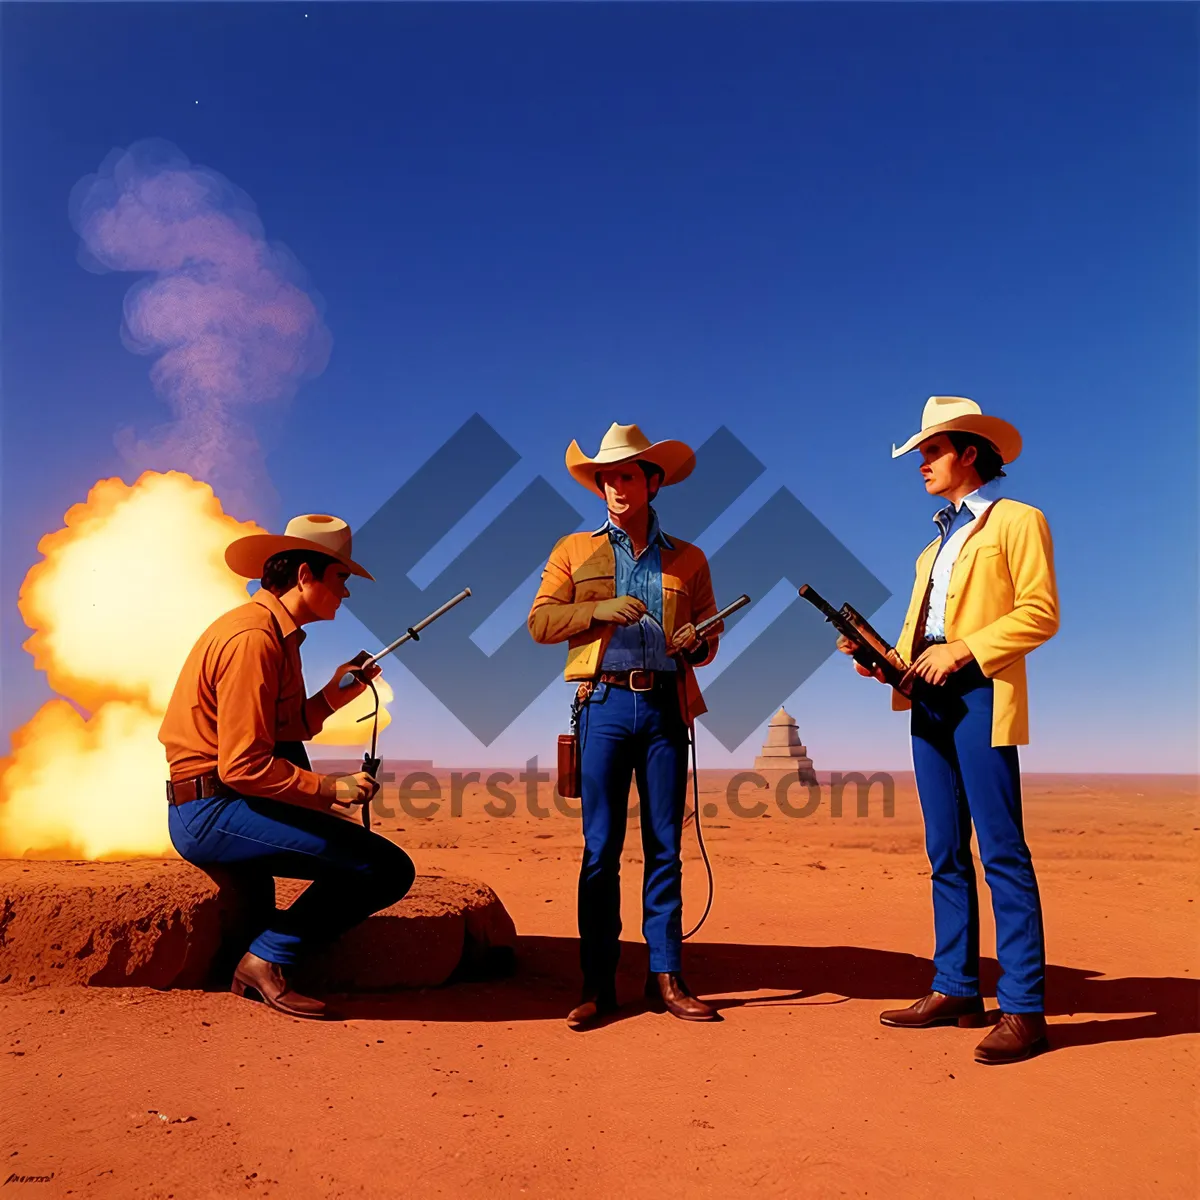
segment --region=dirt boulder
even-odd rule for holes
[[[0,860],[0,987],[22,990],[55,984],[197,988],[226,985],[231,964],[245,947],[244,911],[237,896],[181,860],[142,859],[117,862]],[[302,973],[307,986],[328,991],[371,990],[439,985],[457,976],[502,968],[511,958],[516,934],[510,917],[493,891],[481,882],[422,875],[402,902],[367,920],[306,963]],[[281,879],[276,886],[277,904],[289,904],[307,884]]]

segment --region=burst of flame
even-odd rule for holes
[[[371,717],[374,707],[374,699],[368,690],[344,707],[331,715],[325,722],[321,731],[312,740],[314,744],[337,746],[364,746],[369,744],[371,729]],[[375,681],[380,703],[378,726],[380,732],[390,724],[391,717],[386,707],[394,698],[392,689],[380,675]]]
[[[0,850],[7,856],[93,858],[173,854],[166,826],[163,752],[156,735],[163,716],[142,705],[118,700],[103,703],[86,721],[66,700],[56,699],[46,702],[30,721],[13,735],[13,753],[0,780]]]
[[[13,736],[10,756],[0,761],[0,856],[97,858],[173,854],[167,831],[165,795],[166,761],[157,733],[180,668],[196,639],[216,617],[248,599],[247,582],[229,570],[222,555],[230,541],[261,529],[228,516],[208,485],[179,472],[145,472],[131,487],[119,479],[102,480],[66,514],[63,527],[38,542],[44,558],[28,572],[20,593],[19,610],[33,633],[24,645],[61,699],[50,700]],[[356,722],[374,704],[369,692],[332,717],[317,740],[330,745],[364,745],[370,738],[370,722]],[[393,696],[381,678],[376,684],[384,704]],[[385,710],[380,712],[380,729],[390,720]]]

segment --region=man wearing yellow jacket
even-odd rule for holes
[[[583,833],[585,844],[577,898],[584,994],[567,1019],[572,1029],[584,1029],[616,1008],[615,982],[621,928],[619,875],[631,779],[637,776],[644,855],[643,932],[650,951],[646,994],[655,1006],[685,1020],[714,1020],[715,1010],[691,994],[681,975],[682,912],[680,847],[687,778],[688,726],[706,710],[693,671],[716,656],[720,622],[700,638],[695,626],[717,612],[707,560],[700,548],[664,533],[651,503],[660,488],[686,479],[694,467],[694,452],[680,441],[650,442],[636,425],[612,424],[595,457],[586,455],[573,440],[566,453],[566,466],[576,481],[607,502],[607,519],[598,529],[563,536],[551,552],[527,621],[531,636],[541,644],[568,643],[565,679],[579,682]]]
[[[1058,612],[1051,534],[1040,510],[995,494],[994,481],[1021,451],[1021,438],[1016,428],[961,397],[931,397],[924,408],[921,431],[893,451],[893,458],[919,449],[926,492],[950,502],[934,516],[939,533],[918,557],[911,601],[897,646],[914,684],[912,703],[893,690],[893,709],[911,709],[913,757],[931,867],[936,943],[932,992],[910,1007],[880,1014],[884,1025],[915,1028],[947,1024],[978,1027],[984,1023],[979,981],[978,899],[970,844],[973,823],[993,905],[1002,978],[997,986],[1001,1020],[976,1049],[976,1061],[989,1064],[1018,1061],[1047,1048],[1044,1009],[1045,952],[1042,917],[1036,877],[1023,831],[1018,746],[1029,742],[1025,656],[1057,632]]]

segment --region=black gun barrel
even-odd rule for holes
[[[697,634],[702,636],[706,631],[717,623],[741,608],[750,603],[750,596],[743,594],[727,606],[709,618],[699,623],[696,627]]]
[[[799,596],[815,606],[825,616],[826,620],[838,625],[842,616],[817,592],[809,584],[799,586],[798,592]]]

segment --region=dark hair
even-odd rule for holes
[[[279,552],[266,560],[263,569],[261,581],[262,588],[276,595],[282,595],[297,585],[300,564],[307,564],[316,579],[321,579],[330,565],[338,560],[318,551],[299,549]]]
[[[656,464],[647,462],[643,460],[638,460],[638,465],[642,468],[648,486],[657,476],[660,488],[665,480],[665,472],[663,468]]]
[[[648,488],[656,476],[661,487],[665,479],[665,471],[659,465],[638,459],[637,464],[642,470],[646,480]],[[603,492],[603,485],[601,481],[601,471],[596,471],[595,476],[597,487]]]
[[[976,456],[973,465],[983,484],[995,478],[1005,476],[1002,458],[993,444],[980,436],[951,430],[946,435],[960,458],[970,446],[976,448]]]

